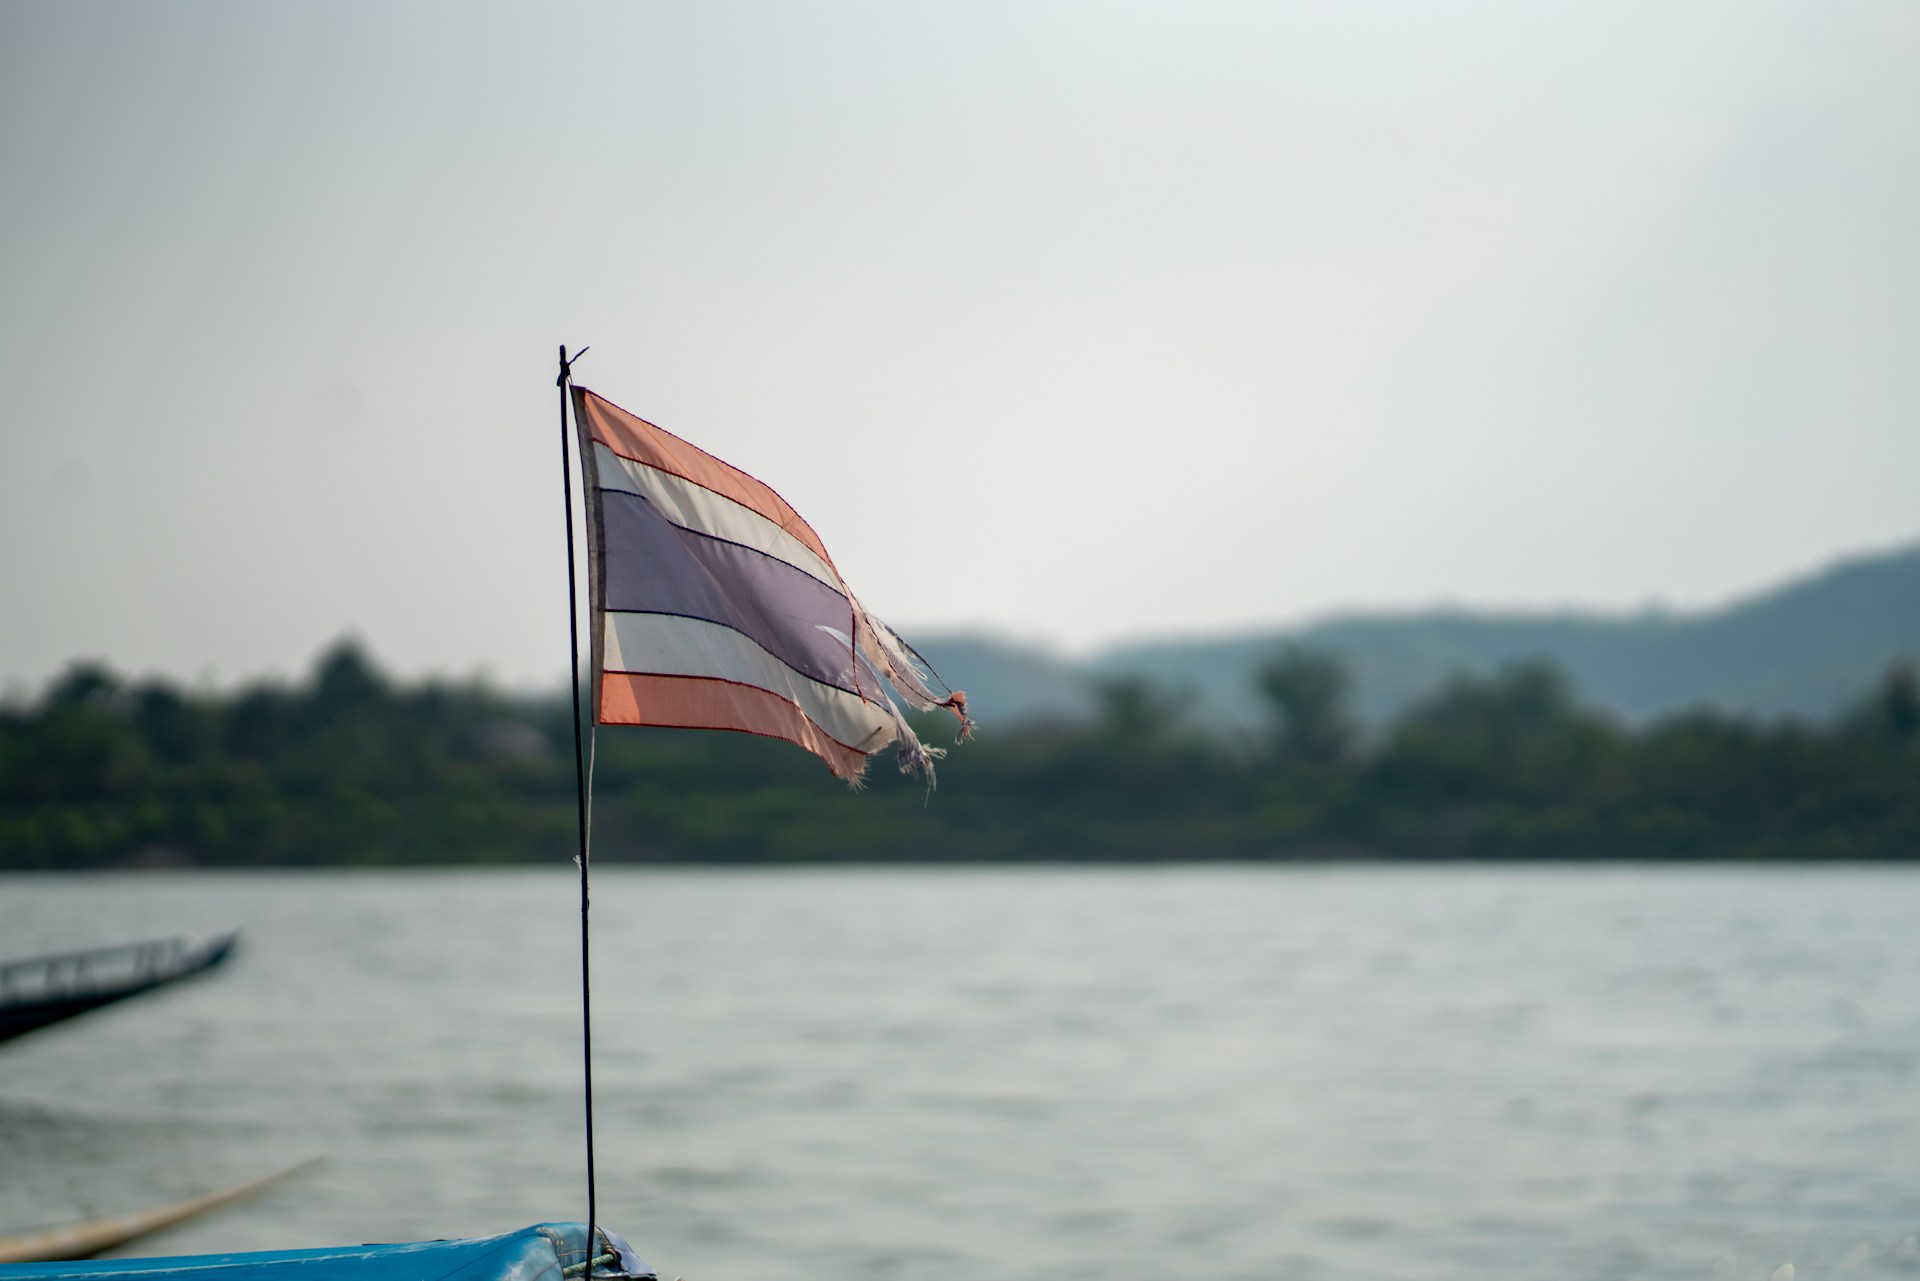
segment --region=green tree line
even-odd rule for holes
[[[949,861],[1360,858],[1654,858],[1903,859],[1920,855],[1920,686],[1911,667],[1896,667],[1832,722],[1759,721],[1702,710],[1635,729],[1582,704],[1562,674],[1541,664],[1457,677],[1392,723],[1368,733],[1351,716],[1347,673],[1332,655],[1294,648],[1273,654],[1246,693],[1266,712],[1262,734],[1212,732],[1185,719],[1181,694],[1132,678],[1101,683],[1091,718],[985,731],[942,763],[937,793],[876,764],[860,793],[834,783],[818,762],[788,745],[732,734],[603,727],[596,740],[595,857],[603,861]],[[351,642],[325,651],[302,683],[259,683],[227,693],[185,691],[164,681],[125,682],[100,665],[76,664],[30,704],[0,708],[0,869],[60,869],[149,865],[265,866],[484,863],[568,859],[576,847],[572,718],[565,698],[511,698],[476,682],[392,682]],[[930,741],[952,725],[932,720],[922,727]]]

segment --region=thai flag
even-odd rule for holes
[[[931,774],[939,750],[921,745],[888,692],[917,709],[949,708],[969,731],[964,692],[947,691],[899,637],[862,607],[841,578],[818,535],[776,492],[751,476],[581,387],[572,388],[586,499],[596,722],[734,730],[789,740],[822,758],[836,776],[857,782],[868,757],[895,742],[903,771]]]

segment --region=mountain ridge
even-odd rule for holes
[[[1858,697],[1894,663],[1920,661],[1920,543],[1850,555],[1712,609],[1622,615],[1595,611],[1476,610],[1463,607],[1341,614],[1308,624],[1215,637],[1124,642],[1075,661],[1041,648],[976,633],[934,634],[919,646],[951,684],[967,690],[989,726],[1089,715],[1097,681],[1135,676],[1187,694],[1195,718],[1238,726],[1258,725],[1264,710],[1251,685],[1258,665],[1286,645],[1329,651],[1345,663],[1352,678],[1353,708],[1366,724],[1382,724],[1459,673],[1487,672],[1517,662],[1545,660],[1565,670],[1583,700],[1635,725],[1701,707],[1762,719],[1826,719]]]

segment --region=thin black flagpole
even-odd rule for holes
[[[585,1144],[588,1206],[586,1252],[589,1276],[597,1249],[597,1215],[594,1143],[589,937],[589,855],[588,778],[583,745],[580,678],[577,587],[574,546],[568,408],[571,372],[565,345],[559,347],[560,374],[556,382],[560,389],[561,456],[566,512],[566,532],[574,742],[576,761],[580,888],[581,987],[585,1121]]]

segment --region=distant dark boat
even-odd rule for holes
[[[198,974],[220,964],[230,954],[238,935],[231,932],[204,940],[183,937],[23,959],[0,964],[0,1042]]]

